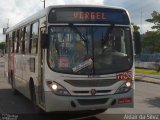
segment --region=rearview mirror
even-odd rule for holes
[[[139,32],[134,32],[133,36],[134,34],[134,39],[135,47],[134,45],[135,49],[135,53],[137,54],[140,54],[141,52],[141,37]]]

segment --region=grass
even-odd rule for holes
[[[136,68],[135,71],[137,73],[147,74],[154,75],[159,75],[160,77],[160,72],[158,72],[154,70],[150,70],[146,69]]]

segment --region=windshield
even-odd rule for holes
[[[75,27],[67,26],[50,26],[49,29],[49,36],[48,59],[48,63],[50,68],[55,71],[63,73],[74,74],[82,74],[86,75],[91,74],[105,74],[119,72],[126,70],[128,70],[132,65],[132,50],[131,43],[130,28],[126,27],[108,26],[73,26]]]

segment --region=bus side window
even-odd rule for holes
[[[19,47],[20,43],[19,44],[20,39],[19,38],[19,34],[20,30],[17,30],[16,34],[17,32],[16,36],[16,40],[17,44],[16,49],[16,53],[20,52],[19,51]]]
[[[20,29],[19,38],[19,53],[24,53],[22,51],[24,50],[22,48],[23,44],[22,46],[23,40],[23,29],[24,28]]]
[[[8,51],[9,47],[9,34],[7,34],[6,37],[6,44],[5,49],[5,53],[8,53],[9,49]]]
[[[14,53],[15,47],[15,32],[13,32],[12,35],[12,53]]]
[[[38,41],[38,31],[39,25],[38,27],[38,22],[37,22],[31,25],[31,34],[30,41],[31,51],[29,51],[33,54],[36,54],[37,53],[37,49],[38,43],[37,45]]]
[[[17,31],[14,31],[15,35],[14,42],[14,51],[16,54],[17,44],[17,36],[16,38],[17,34]]]
[[[13,47],[12,41],[13,43],[12,38],[12,32],[10,32],[9,35],[9,52],[12,53]]]
[[[25,36],[26,28],[25,26],[22,30],[21,43],[22,41],[21,45],[22,44],[21,48],[23,48],[21,50],[22,54],[25,54]]]
[[[25,34],[24,38],[25,42],[25,53],[29,53],[29,44],[30,30],[30,26],[29,24],[26,28],[25,26]]]

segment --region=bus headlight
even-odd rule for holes
[[[132,83],[131,82],[128,82],[124,83],[120,88],[119,87],[115,93],[116,94],[126,93],[131,90],[132,86]]]
[[[55,84],[54,84],[51,86],[53,90],[57,90],[58,86]]]
[[[133,86],[132,85],[132,83],[130,82],[126,82],[126,86],[129,87]]]
[[[49,87],[54,93],[54,94],[62,96],[69,96],[70,94],[64,87],[53,81],[47,81],[47,84]]]

